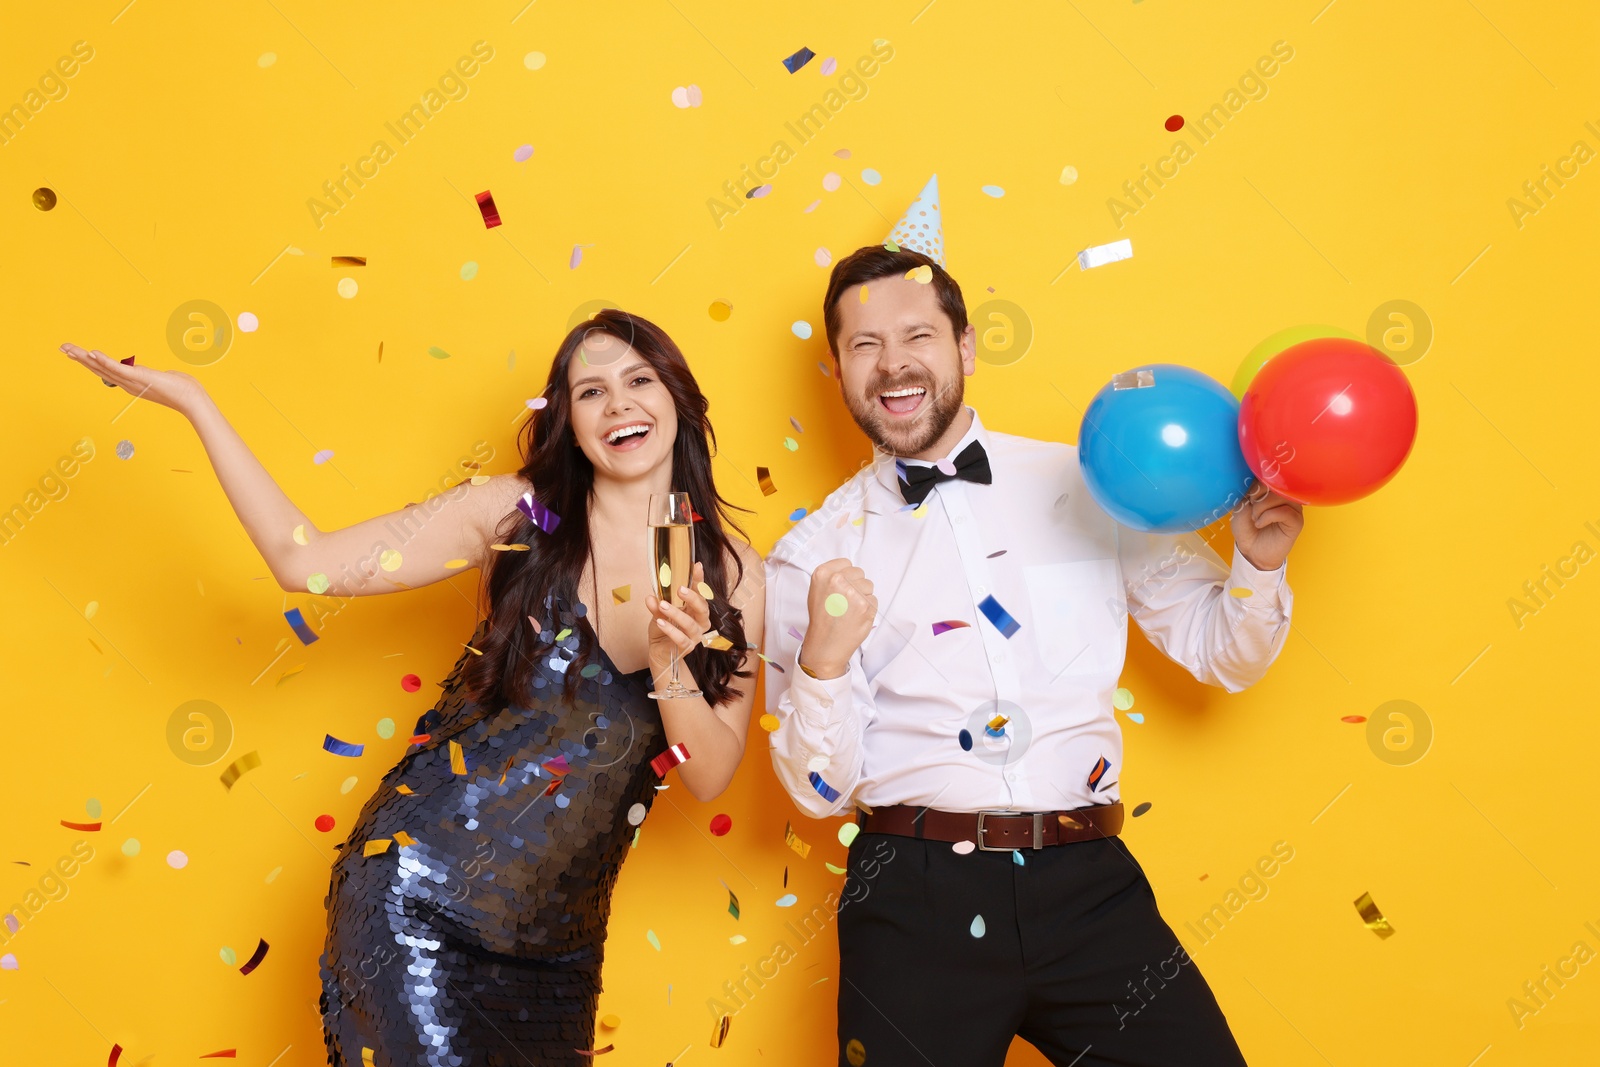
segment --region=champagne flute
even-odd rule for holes
[[[650,494],[647,521],[650,532],[651,562],[655,592],[660,599],[680,608],[684,602],[678,588],[689,581],[694,563],[692,512],[689,494],[677,492],[664,494]],[[674,699],[700,696],[702,691],[684,686],[678,677],[679,655],[675,646],[672,659],[670,680],[666,688],[647,694],[654,699]]]

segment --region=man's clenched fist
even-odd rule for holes
[[[869,633],[878,610],[872,584],[861,569],[845,558],[836,558],[820,565],[813,571],[808,596],[809,625],[800,653],[799,662],[822,679],[836,678],[846,673],[850,659]]]

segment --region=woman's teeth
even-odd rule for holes
[[[608,434],[606,440],[608,445],[616,446],[620,443],[641,438],[649,432],[650,427],[645,424],[633,424],[616,429]]]

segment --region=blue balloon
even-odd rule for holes
[[[1201,529],[1227,514],[1246,494],[1254,477],[1244,459],[1238,439],[1239,402],[1223,384],[1191,368],[1172,364],[1147,364],[1117,376],[1097,393],[1084,415],[1078,446],[1082,475],[1093,499],[1116,521],[1135,530],[1150,532],[1185,532]]]

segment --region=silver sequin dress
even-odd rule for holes
[[[330,1065],[359,1067],[368,1048],[377,1067],[548,1067],[594,1063],[577,1052],[591,1049],[611,891],[633,836],[630,808],[650,808],[658,782],[648,762],[666,746],[660,715],[649,696],[650,672],[619,674],[601,648],[598,672],[580,680],[574,705],[562,700],[565,662],[560,648],[542,658],[527,706],[490,711],[467,700],[458,679],[469,652],[457,663],[436,706],[420,720],[415,734],[429,737],[411,746],[365,805],[332,869],[325,954],[321,958],[321,1006]],[[390,839],[388,850],[366,857],[364,846],[373,839]],[[466,774],[452,771],[452,741],[458,743]],[[563,625],[589,625],[562,612]],[[474,644],[487,633],[487,619],[473,637]]]

